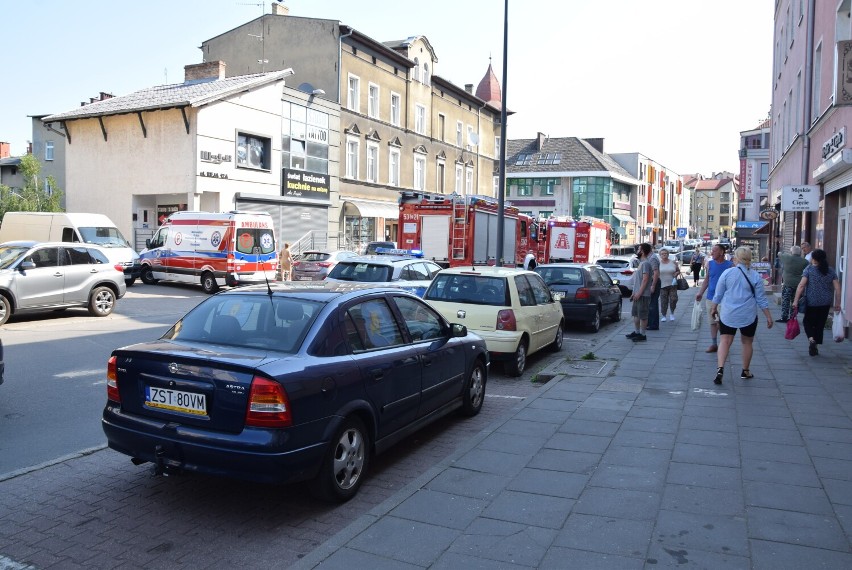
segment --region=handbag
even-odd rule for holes
[[[838,311],[833,313],[832,322],[832,336],[835,342],[842,342],[845,338],[845,326],[844,328],[845,319],[842,311]]]
[[[705,269],[706,268],[702,267],[699,274],[699,277],[703,279],[704,277],[705,279],[705,273],[706,275]]]
[[[702,316],[705,312],[703,299],[695,303],[693,307],[691,322],[691,330],[695,331],[699,329],[701,325]]]
[[[792,340],[796,338],[800,333],[800,326],[798,322],[797,315],[797,310],[795,307],[792,309],[792,313],[787,323],[785,333],[785,339]]]
[[[680,274],[676,279],[676,287],[678,291],[688,290],[690,287],[688,281]]]

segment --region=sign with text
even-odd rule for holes
[[[845,126],[833,134],[831,138],[824,142],[822,146],[822,159],[824,161],[845,147],[846,139],[846,128]]]
[[[837,57],[836,74],[834,101],[834,105],[848,105],[852,104],[852,40],[838,41],[836,45],[837,51]]]
[[[820,197],[820,190],[818,185],[791,185],[782,187],[782,211],[817,211]]]
[[[286,169],[282,170],[282,188],[281,195],[287,197],[293,197],[314,199],[328,201],[330,188],[329,175]]]

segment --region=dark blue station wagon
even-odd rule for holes
[[[276,284],[243,288],[214,295],[189,312],[160,339],[115,350],[108,362],[108,400],[101,420],[110,448],[131,456],[135,463],[154,462],[157,472],[197,472],[265,482],[309,481],[316,496],[342,502],[354,496],[364,479],[372,453],[378,453],[427,424],[455,410],[474,416],[483,404],[489,361],[485,343],[461,325],[451,324],[417,296],[399,289],[355,288],[345,283],[308,286]]]

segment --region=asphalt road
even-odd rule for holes
[[[150,465],[134,466],[127,457],[106,448],[99,421],[105,397],[105,362],[112,348],[161,335],[181,315],[205,297],[193,287],[137,285],[131,288],[114,315],[103,319],[91,317],[84,311],[14,320],[0,329],[6,351],[7,382],[0,387],[0,510],[15,514],[0,521],[0,558],[47,567],[218,567],[233,565],[248,568],[284,567],[293,563],[453,452],[457,446],[506,414],[542,386],[531,379],[556,358],[579,357],[590,350],[599,336],[575,329],[567,330],[564,350],[556,354],[545,352],[530,356],[526,373],[520,378],[507,378],[498,364],[491,369],[482,413],[470,419],[452,415],[418,432],[375,459],[360,493],[347,504],[335,506],[318,502],[307,493],[304,485],[272,486],[195,475],[154,477]],[[21,536],[19,517],[49,527],[44,537]]]

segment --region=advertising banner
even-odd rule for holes
[[[282,187],[281,196],[288,197],[308,198],[318,200],[329,201],[329,192],[330,188],[329,175],[286,169],[282,169]]]
[[[782,186],[782,211],[817,211],[820,197],[820,191],[819,186],[815,185]]]

